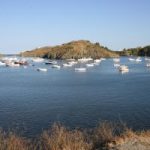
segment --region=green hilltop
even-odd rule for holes
[[[111,50],[106,47],[102,46],[98,43],[92,43],[89,41],[84,40],[80,40],[78,41],[74,41],[60,45],[52,47],[49,46],[45,47],[37,48],[33,50],[29,51],[27,51],[20,53],[21,56],[30,57],[40,57],[52,59],[68,59],[72,58],[77,59],[85,57],[90,57],[96,59],[96,58],[107,57],[107,58],[112,57],[118,57],[119,55],[115,52]]]

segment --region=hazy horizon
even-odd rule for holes
[[[150,24],[149,16],[150,12],[150,0],[138,0],[134,1],[126,0],[123,1],[117,0],[110,1],[106,0],[90,0],[86,1],[86,0],[79,1],[79,0],[73,1],[65,0],[61,2],[57,0],[56,1],[42,0],[44,1],[36,0],[21,0],[23,1],[16,0],[12,1],[6,0],[0,3],[0,53],[8,54],[13,54],[18,53],[22,51],[29,50],[33,49],[37,47],[58,45],[69,42],[75,40],[88,40],[92,42],[98,42],[102,45],[106,46],[113,50],[122,50],[123,48],[127,48],[150,45],[150,32],[149,28]]]

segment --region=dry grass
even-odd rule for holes
[[[56,124],[52,127],[52,129],[48,131],[45,131],[42,135],[41,139],[44,150],[90,150],[91,148],[91,144],[87,142],[86,138],[84,134],[85,133],[78,130],[73,130],[71,131],[60,125]]]
[[[109,150],[150,150],[150,131],[133,132],[131,129],[126,128],[126,126],[118,124],[115,124],[107,122],[104,122],[100,124],[95,128],[91,130],[83,131],[75,129],[74,130],[70,130],[59,124],[54,124],[51,129],[48,130],[43,132],[40,137],[35,139],[31,141],[22,137],[18,136],[14,133],[10,133],[6,134],[5,132],[1,131],[0,134],[0,150],[104,150],[102,149]]]
[[[25,140],[24,138],[17,136],[16,135],[12,133],[6,134],[6,133],[1,131],[0,134],[0,150],[29,150],[30,144],[29,145],[28,140]]]

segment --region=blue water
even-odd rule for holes
[[[45,129],[55,122],[60,122],[72,128],[77,127],[94,127],[99,122],[104,120],[119,121],[127,122],[127,125],[135,129],[150,129],[150,70],[145,65],[144,58],[141,63],[128,62],[128,58],[121,58],[121,64],[125,64],[129,66],[130,72],[126,74],[119,73],[117,69],[114,68],[112,59],[108,59],[104,61],[98,66],[89,69],[84,73],[79,73],[74,71],[74,68],[63,68],[59,70],[53,69],[49,66],[47,66],[43,63],[37,64],[33,67],[33,66],[26,68],[12,68],[0,67],[0,127],[6,130],[11,129],[18,131],[27,136],[34,136],[41,133]],[[36,67],[43,66],[48,68],[48,73],[40,72],[36,72]]]

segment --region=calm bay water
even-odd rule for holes
[[[150,69],[146,67],[144,59],[141,63],[128,62],[128,58],[121,58],[121,64],[125,64],[129,66],[130,72],[126,74],[119,73],[117,69],[114,68],[112,59],[105,60],[98,66],[89,69],[84,73],[78,73],[74,71],[74,68],[63,68],[59,70],[50,67],[40,63],[26,68],[12,68],[0,67],[0,126],[6,130],[9,129],[14,129],[28,136],[36,135],[41,133],[43,129],[46,129],[55,122],[60,122],[70,127],[93,127],[100,121],[107,120],[116,121],[120,120],[127,123],[131,127],[135,129],[150,129]],[[37,66],[43,66],[48,68],[48,72],[46,73],[36,71]]]

